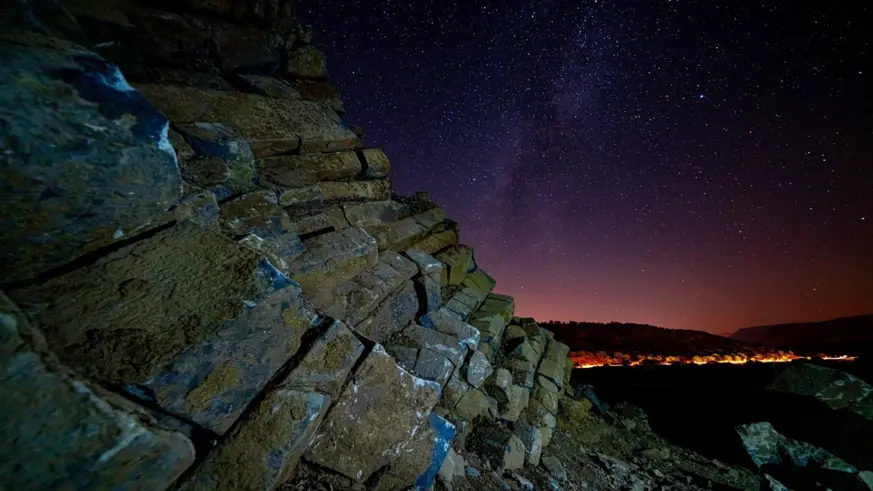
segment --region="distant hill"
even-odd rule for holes
[[[617,352],[642,354],[703,355],[721,353],[751,353],[760,351],[760,347],[753,343],[693,330],[669,329],[650,325],[612,322],[608,323],[578,322],[540,322],[541,326],[552,331],[558,340],[568,345],[574,351],[603,351],[608,353]]]
[[[873,315],[863,315],[816,322],[784,324],[743,328],[731,335],[730,339],[745,342],[758,343],[799,352],[838,352],[852,355],[873,354]]]

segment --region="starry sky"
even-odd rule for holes
[[[498,280],[496,291],[515,296],[517,313],[545,320],[617,321],[724,332],[751,325],[818,320],[873,311],[873,16],[866,2],[631,0],[371,0],[302,1],[302,17],[316,29],[315,44],[326,53],[330,79],[343,92],[347,122],[364,127],[366,145],[384,148],[391,159],[394,191],[405,195],[424,189],[461,225],[461,241],[474,247],[477,263]]]

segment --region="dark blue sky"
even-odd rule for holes
[[[722,332],[748,325],[819,319],[873,311],[873,116],[872,17],[864,2],[823,2],[801,8],[800,2],[646,1],[369,1],[302,1],[304,18],[316,28],[315,44],[326,52],[330,77],[344,95],[347,122],[364,126],[366,144],[384,148],[392,160],[394,191],[407,194],[424,189],[461,224],[462,241],[475,247],[478,262],[498,280],[498,291],[516,296],[518,313],[548,320],[627,321]]]

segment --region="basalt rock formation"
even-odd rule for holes
[[[459,226],[423,193],[409,199],[391,195],[389,159],[381,150],[364,146],[359,132],[342,122],[343,103],[326,79],[324,56],[312,45],[313,33],[294,18],[294,1],[248,0],[160,2],[15,0],[4,5],[0,28],[0,225],[1,391],[5,414],[0,430],[0,488],[13,489],[265,490],[333,479],[377,490],[428,489],[439,472],[459,458],[452,448],[479,428],[496,428],[492,469],[515,469],[537,464],[551,440],[570,374],[568,348],[530,319],[515,318],[513,298],[492,292],[496,282],[476,262],[472,248],[459,243]]]

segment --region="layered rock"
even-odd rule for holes
[[[513,470],[539,462],[566,379],[566,351],[530,320],[515,319],[513,298],[493,293],[497,282],[474,260],[473,249],[460,243],[458,228],[424,193],[412,198],[391,195],[389,158],[380,149],[364,148],[359,134],[341,121],[342,103],[326,79],[326,60],[311,43],[313,33],[294,19],[293,1],[176,2],[157,9],[146,2],[85,1],[77,2],[15,2],[0,34],[0,100],[6,150],[0,158],[3,239],[0,243],[4,377],[0,385],[13,417],[2,423],[4,482],[17,489],[106,489],[273,490],[294,481],[302,467],[379,490],[429,489],[445,464],[463,474],[463,460],[456,453],[478,424],[500,429],[499,468]]]

